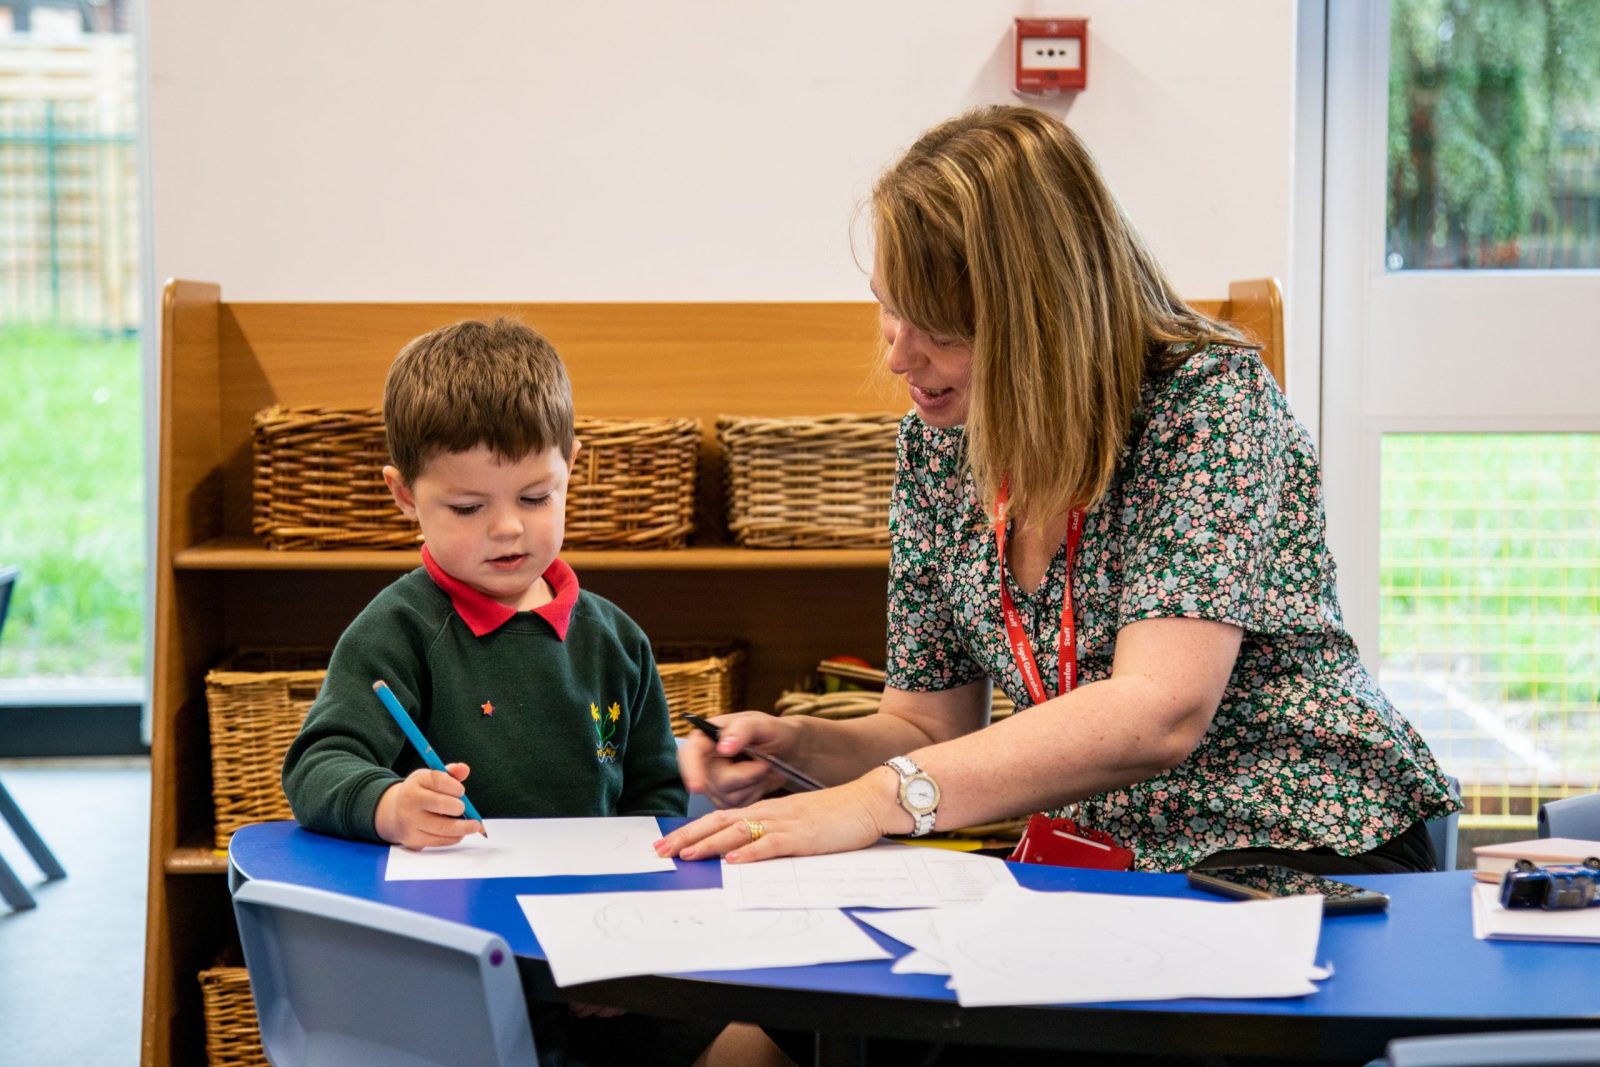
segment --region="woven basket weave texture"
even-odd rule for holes
[[[198,978],[201,986],[205,1028],[207,1061],[210,1067],[264,1067],[268,1064],[260,1039],[258,1022],[246,968],[239,966],[218,966],[200,972]]]
[[[381,410],[274,406],[257,413],[254,419],[253,531],[273,549],[414,548],[420,540],[416,524],[398,511],[382,478],[382,467],[389,461]],[[565,548],[675,548],[684,546],[693,527],[694,488],[701,435],[698,419],[616,419],[578,418],[574,429],[583,446],[576,463],[567,499]]]
[[[674,736],[686,736],[693,731],[682,713],[690,712],[707,718],[734,711],[742,697],[743,672],[747,651],[736,643],[699,644],[666,642],[655,646],[656,664],[665,693]]]
[[[226,850],[233,831],[255,822],[293,818],[281,785],[283,760],[321,686],[325,669],[261,670],[218,669],[208,673],[205,682],[211,733],[212,786],[215,811],[214,846]]]
[[[380,410],[274,406],[257,413],[253,421],[254,472],[252,493],[254,533],[275,549],[368,548],[414,547],[418,540],[417,525],[398,511],[380,473],[389,459]]]
[[[768,548],[852,548],[883,547],[889,544],[888,514],[895,467],[895,440],[901,416],[886,414],[841,414],[815,417],[777,418],[719,417],[718,432],[726,467],[729,530],[739,546]]]
[[[650,549],[683,547],[692,531],[696,474],[703,428],[698,419],[613,420],[579,418],[575,429],[583,447],[577,458],[567,501],[564,544],[568,547]]]

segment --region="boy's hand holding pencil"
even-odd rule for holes
[[[452,845],[474,832],[487,836],[481,817],[467,798],[463,784],[471,769],[464,763],[444,764],[384,681],[373,682],[374,691],[408,741],[428,766],[415,771],[400,783],[391,787],[381,796],[374,816],[375,830],[384,841],[415,849]]]
[[[465,763],[450,763],[443,772],[421,767],[383,793],[378,803],[374,818],[375,828],[380,838],[390,843],[414,849],[454,845],[468,835],[484,832],[481,822],[463,816],[464,782],[471,770]]]

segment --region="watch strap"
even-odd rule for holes
[[[934,808],[921,812],[911,809],[907,804],[905,794],[905,786],[913,777],[920,777],[928,781],[933,787],[937,798],[937,784],[912,760],[908,756],[900,755],[887,760],[883,763],[899,775],[899,786],[896,793],[896,798],[902,809],[912,816],[914,824],[910,836],[917,837],[924,836],[932,831],[936,820],[937,800]]]

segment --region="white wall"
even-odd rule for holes
[[[875,174],[926,127],[973,104],[1011,101],[1011,18],[1041,14],[1090,18],[1089,89],[1054,105],[1091,145],[1125,206],[1187,296],[1224,296],[1228,279],[1289,272],[1295,5],[1277,0],[1084,0],[1048,4],[986,0],[815,0],[802,4],[749,0],[617,0],[601,5],[498,0],[462,2],[149,0],[155,274],[218,281],[230,300],[794,300],[867,298],[851,245],[852,222]]]

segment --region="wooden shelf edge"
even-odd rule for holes
[[[888,549],[755,549],[727,546],[698,546],[675,550],[578,550],[562,553],[562,557],[578,571],[763,570],[874,569],[888,566]],[[178,571],[313,571],[350,570],[402,572],[420,565],[420,553],[412,550],[345,549],[289,551],[266,549],[250,538],[218,538],[175,551],[171,565]]]
[[[225,874],[228,869],[228,859],[225,852],[217,850],[210,846],[194,844],[176,847],[167,854],[163,867],[168,874]]]

